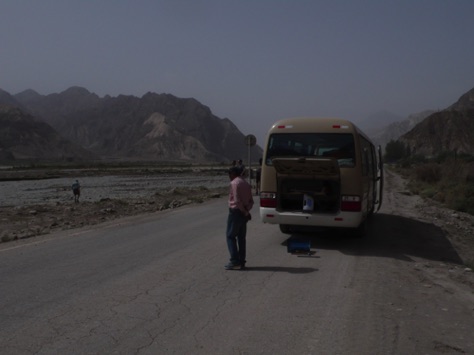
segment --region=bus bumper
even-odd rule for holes
[[[262,222],[272,224],[292,225],[299,226],[329,227],[344,228],[357,228],[363,220],[363,216],[362,212],[341,212],[334,214],[327,214],[303,212],[278,212],[275,208],[260,207],[260,215]]]

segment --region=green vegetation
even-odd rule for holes
[[[2,236],[1,241],[2,243],[11,241],[12,239],[13,241],[13,238],[9,236]]]
[[[388,153],[387,161],[395,161],[398,169],[403,175],[409,179],[408,186],[411,192],[426,198],[430,198],[443,204],[449,208],[457,211],[464,212],[474,215],[474,157],[469,155],[459,155],[454,152],[444,152],[432,157],[412,156],[408,154],[406,149],[402,143],[396,142],[391,145]],[[401,153],[405,150],[405,154]]]
[[[409,156],[409,152],[407,148],[402,142],[392,140],[386,144],[384,160],[390,162],[398,161]]]

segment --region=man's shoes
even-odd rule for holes
[[[226,266],[225,264],[225,269],[228,270],[239,270],[241,269],[241,265],[239,264],[235,264],[230,262]]]

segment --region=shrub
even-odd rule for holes
[[[8,236],[2,236],[1,238],[1,242],[8,242],[14,239]]]
[[[448,206],[453,209],[461,212],[465,212],[474,215],[474,184],[460,184],[456,186],[457,187],[452,189],[448,203]]]
[[[385,148],[385,154],[384,159],[389,162],[397,161],[407,156],[407,148],[403,142],[391,140],[392,141],[388,142]]]
[[[417,180],[428,183],[435,183],[440,181],[442,176],[441,172],[442,173],[440,165],[433,163],[429,163],[421,165],[420,165],[415,168],[415,175]]]
[[[436,195],[438,191],[437,190],[434,186],[427,186],[420,192],[420,196],[424,197],[425,198],[432,198]]]
[[[442,203],[449,208],[474,215],[474,164],[469,160],[451,157],[446,159],[440,164],[434,162],[420,163],[404,167],[398,165],[401,174],[409,179],[407,186],[410,192],[417,194],[425,198],[430,198]]]

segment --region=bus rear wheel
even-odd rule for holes
[[[278,226],[280,227],[280,231],[285,234],[291,234],[290,230],[290,226],[289,225],[281,224]]]

